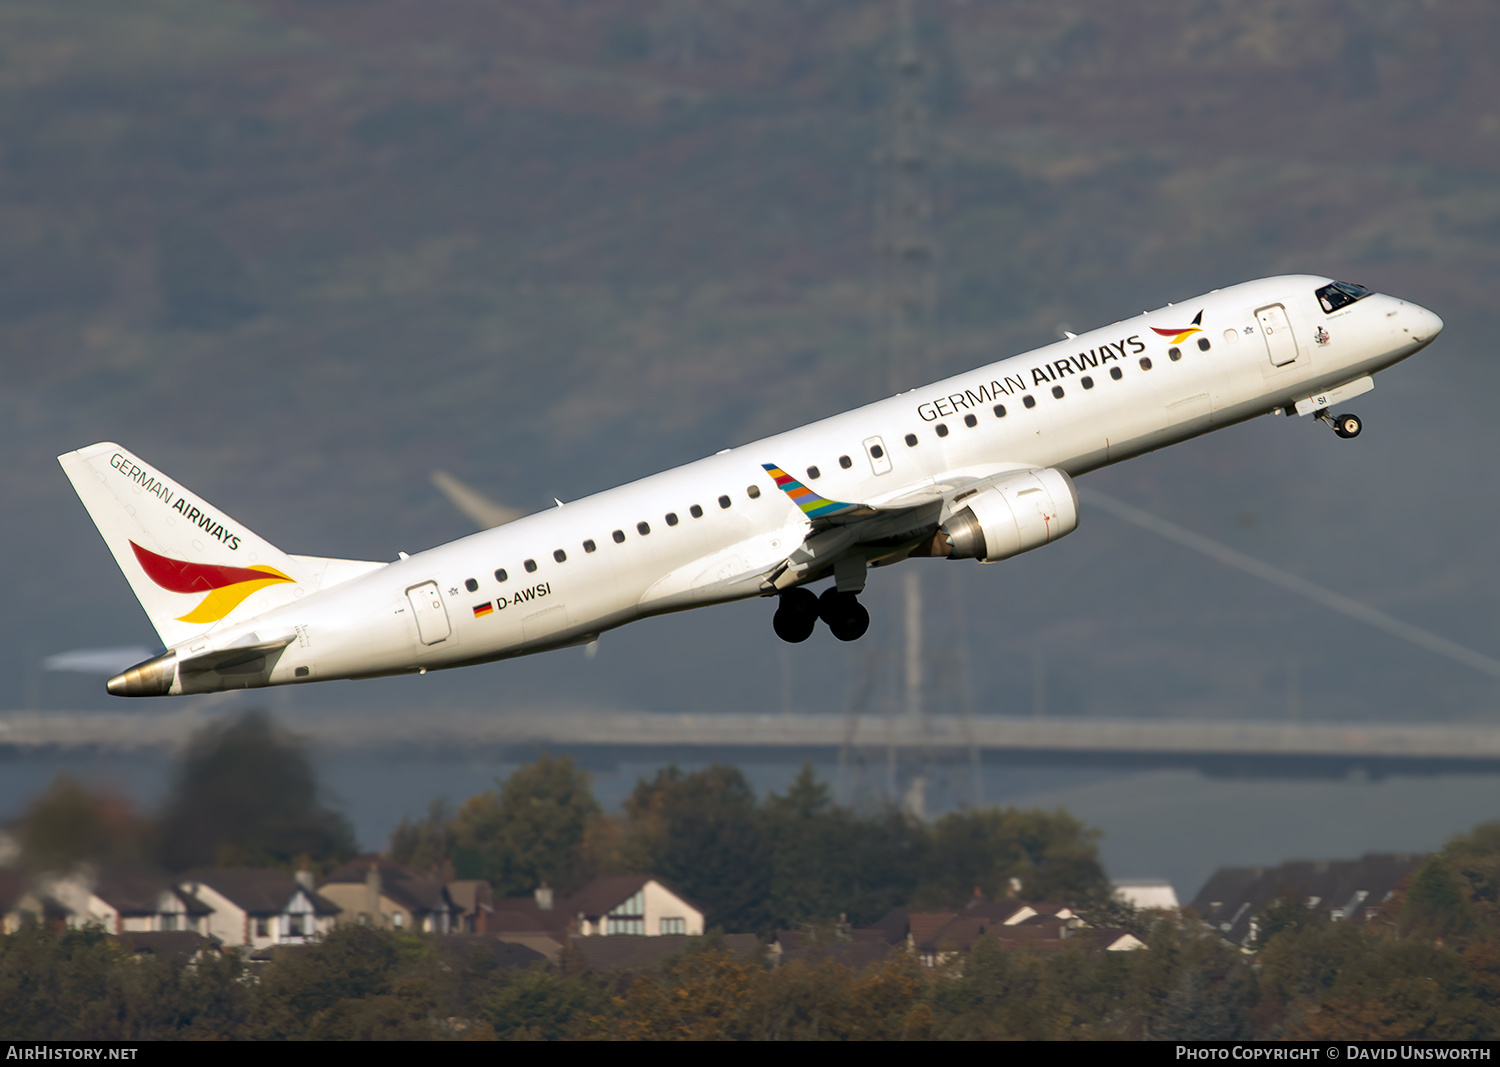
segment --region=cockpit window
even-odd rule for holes
[[[1370,295],[1371,291],[1357,284],[1336,281],[1316,290],[1316,294],[1325,313],[1330,313]]]

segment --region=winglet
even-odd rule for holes
[[[774,464],[762,464],[763,468],[771,475],[777,485],[809,519],[827,519],[850,511],[859,510],[861,505],[828,500],[818,495]]]

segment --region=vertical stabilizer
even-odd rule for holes
[[[288,555],[117,444],[105,442],[59,456],[60,463],[163,642],[170,646],[228,623],[249,618],[289,602],[315,587],[322,574],[318,562]]]

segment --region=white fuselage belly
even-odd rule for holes
[[[826,499],[877,505],[963,473],[981,477],[1006,468],[1054,467],[1075,475],[1279,408],[1403,360],[1431,340],[1429,311],[1377,293],[1327,315],[1313,297],[1323,278],[1292,276],[1245,283],[1092,332],[425,551],[236,626],[223,644],[243,633],[297,632],[271,672],[269,684],[389,674],[494,660],[579,642],[641,617],[762,594],[762,575],[804,543],[810,524],[761,467],[776,463]],[[1284,307],[1298,354],[1283,366],[1273,366],[1256,311],[1277,303]],[[449,631],[420,631],[410,591],[434,582]],[[1200,311],[1203,328],[1178,344],[1180,359],[1169,359],[1172,341],[1151,328],[1182,328]],[[878,437],[881,457],[874,460],[867,442]]]

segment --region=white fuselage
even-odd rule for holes
[[[813,527],[761,466],[775,463],[824,498],[890,508],[908,521],[880,531],[888,552],[865,547],[872,564],[895,562],[936,528],[936,509],[894,510],[935,486],[1016,468],[1057,468],[1073,476],[1304,400],[1399,362],[1425,346],[1442,327],[1435,315],[1413,304],[1375,293],[1328,314],[1313,295],[1326,277],[1285,276],[1240,284],[1108,326],[410,556],[214,634],[215,645],[231,645],[249,633],[297,632],[261,685],[418,671],[493,660],[588,641],[604,631],[653,614],[765,594],[768,574],[806,541]],[[1268,339],[1264,308],[1284,307],[1282,335]],[[1183,331],[1197,315],[1202,328],[1179,342],[1157,331]]]

